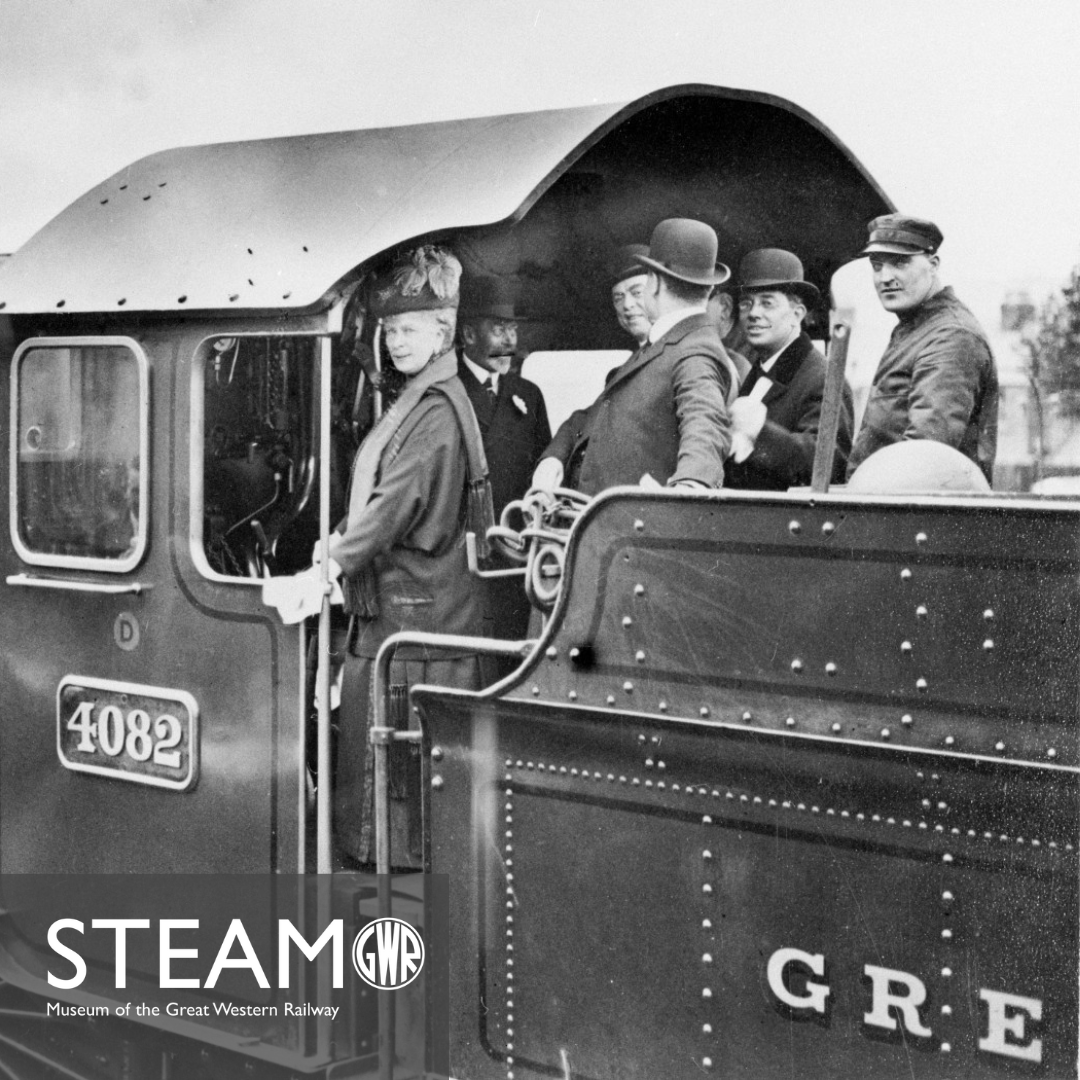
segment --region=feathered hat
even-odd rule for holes
[[[371,292],[371,315],[379,318],[410,311],[457,308],[459,301],[459,286],[462,269],[460,262],[448,249],[433,245],[424,245],[399,256],[388,271],[376,276]]]

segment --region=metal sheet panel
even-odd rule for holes
[[[737,177],[722,177],[734,226],[716,222],[727,242],[744,226],[750,235],[799,203],[799,218],[816,234],[821,220],[834,222],[833,204],[840,202],[857,230],[866,216],[888,207],[886,199],[842,145],[812,117],[779,98],[703,86],[683,86],[660,91],[630,105],[612,104],[409,126],[174,149],[139,160],[77,200],[0,266],[0,308],[7,313],[46,312],[184,311],[202,309],[302,309],[318,303],[354,267],[388,247],[420,235],[506,221],[524,213],[555,179],[625,120],[667,103],[662,120],[676,149],[710,147],[718,164],[738,155],[723,122],[711,123],[691,106],[700,101],[753,103],[784,114],[809,138],[810,153],[837,183],[801,185],[778,178],[780,205],[771,186],[769,208],[755,207],[761,177],[741,168]],[[642,209],[671,183],[655,172],[678,174],[682,165],[665,149],[658,155],[647,123],[643,132],[615,142],[599,163],[606,170],[629,176],[649,169],[647,191],[634,184]],[[651,222],[672,212],[712,215],[691,190],[679,194],[680,206],[651,206],[645,216]],[[807,271],[837,263],[836,239],[822,258],[815,249]],[[851,253],[854,239],[844,229],[838,250]],[[748,159],[751,172],[761,167],[759,151]],[[791,147],[790,132],[773,149]]]
[[[499,698],[418,690],[432,773],[429,813],[433,870],[451,873],[454,1000],[464,1001],[452,1039],[455,1074],[464,1078],[569,1075],[592,1078],[854,1076],[895,1077],[1076,1076],[1080,771],[1077,740],[1080,586],[1076,510],[1006,499],[853,501],[838,495],[680,496],[623,491],[599,497],[579,521],[568,551],[566,589],[532,663]]]
[[[423,692],[418,694],[436,762],[431,808],[433,868],[451,874],[452,1074],[466,1080],[570,1075],[598,1080],[698,1079],[704,1074],[744,1080],[849,1076],[967,1078],[1012,1075],[1020,1063],[1047,1077],[1075,1076],[1077,919],[1076,776],[1035,774],[1029,770],[820,742],[810,747],[789,736],[713,730],[704,722],[653,719],[523,702],[479,705]],[[990,995],[1021,1021],[1007,1038],[990,1015]],[[915,998],[903,1023],[890,1029],[887,997]],[[1045,795],[1058,811],[1043,815],[1038,801]]]
[[[313,304],[350,268],[387,246],[435,228],[500,220],[513,212],[554,165],[620,107],[607,106],[175,149],[141,159],[83,196],[36,235],[0,270],[0,296],[10,312],[222,309],[227,308],[301,308]]]

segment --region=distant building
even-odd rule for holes
[[[1027,491],[1040,478],[1080,475],[1080,419],[1063,415],[1056,394],[1041,399],[1029,376],[1029,351],[1024,339],[1034,332],[1038,309],[1027,289],[1007,292],[1001,307],[1000,324],[989,333],[997,364],[1000,385],[998,450],[994,474],[994,489],[1006,491]]]

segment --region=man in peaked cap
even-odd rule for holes
[[[808,310],[819,304],[818,288],[805,280],[802,263],[794,253],[771,247],[747,253],[739,267],[739,312],[743,330],[757,357],[732,407],[733,447],[727,466],[727,484],[733,488],[779,490],[810,483],[824,396],[826,361],[801,327]],[[845,383],[832,480],[843,481],[853,428],[853,404],[850,390]]]
[[[513,289],[507,280],[492,276],[469,276],[462,279],[458,322],[459,330],[458,374],[476,414],[487,457],[496,519],[508,503],[522,497],[529,488],[532,473],[552,435],[540,387],[513,371],[511,364],[517,345],[517,317]],[[514,640],[526,637],[530,608],[520,577],[487,581],[493,636]]]
[[[737,390],[737,375],[705,310],[711,289],[731,276],[727,267],[717,263],[718,236],[708,224],[690,219],[668,219],[655,226],[647,253],[638,257],[647,274],[642,304],[652,324],[646,341],[611,377],[593,406],[578,487],[588,495],[612,486],[655,482],[673,487],[714,489],[723,485],[723,466],[730,444],[728,405]],[[533,477],[538,487],[556,486],[562,481],[566,448],[557,435]]]
[[[876,371],[862,422],[848,465],[848,476],[877,449],[904,440],[934,439],[958,450],[978,465],[987,479],[991,481],[997,440],[998,380],[987,336],[967,307],[940,281],[938,249],[944,236],[933,222],[896,213],[877,217],[869,223],[869,241],[861,254],[869,258],[876,290],[883,307],[897,315],[899,321]]]

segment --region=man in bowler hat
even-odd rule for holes
[[[507,280],[493,276],[469,276],[462,279],[459,313],[459,376],[477,416],[488,464],[496,519],[508,503],[522,497],[529,487],[532,473],[551,435],[544,399],[538,386],[513,371],[511,364],[517,345],[517,317],[513,289]],[[530,608],[520,577],[488,580],[488,599],[494,637],[518,640],[526,635]]]
[[[728,405],[738,388],[735,370],[705,309],[711,289],[729,278],[729,268],[717,263],[718,236],[708,224],[690,219],[666,219],[655,227],[647,253],[638,257],[647,274],[642,306],[652,323],[646,342],[611,376],[592,409],[578,488],[591,495],[611,486],[654,482],[671,487],[704,489],[723,485],[723,466],[730,444]],[[533,477],[535,486],[552,487],[562,482],[567,442],[557,435]]]
[[[869,240],[861,255],[869,257],[876,291],[884,308],[899,317],[877,371],[848,466],[848,476],[877,449],[905,440],[937,440],[959,450],[980,468],[987,480],[991,481],[997,441],[998,379],[987,336],[968,308],[940,281],[938,250],[944,236],[932,221],[891,213],[869,222]]]
[[[649,251],[645,244],[631,244],[618,248],[610,262],[611,299],[619,326],[634,339],[638,348],[646,345],[652,322],[644,309],[644,293],[648,283],[648,272],[639,257]],[[599,399],[586,408],[574,411],[560,427],[555,437],[544,453],[544,465],[533,478],[533,485],[549,490],[560,485],[571,488],[578,487],[581,466],[595,414],[599,406]],[[605,381],[610,380],[617,368],[609,372]]]
[[[819,303],[819,290],[804,278],[802,262],[793,253],[775,248],[754,250],[744,257],[739,268],[739,311],[742,329],[757,356],[732,408],[733,444],[727,467],[727,483],[732,488],[778,490],[810,483],[824,395],[826,362],[801,326],[808,311]],[[853,429],[853,403],[850,389],[845,382],[833,467],[832,482],[843,482]]]
[[[640,260],[642,255],[648,255],[648,247],[643,244],[631,244],[620,248],[611,262],[611,296],[617,319],[621,328],[633,337],[640,348],[647,340],[651,321],[645,312],[643,300],[648,277],[647,270]]]

